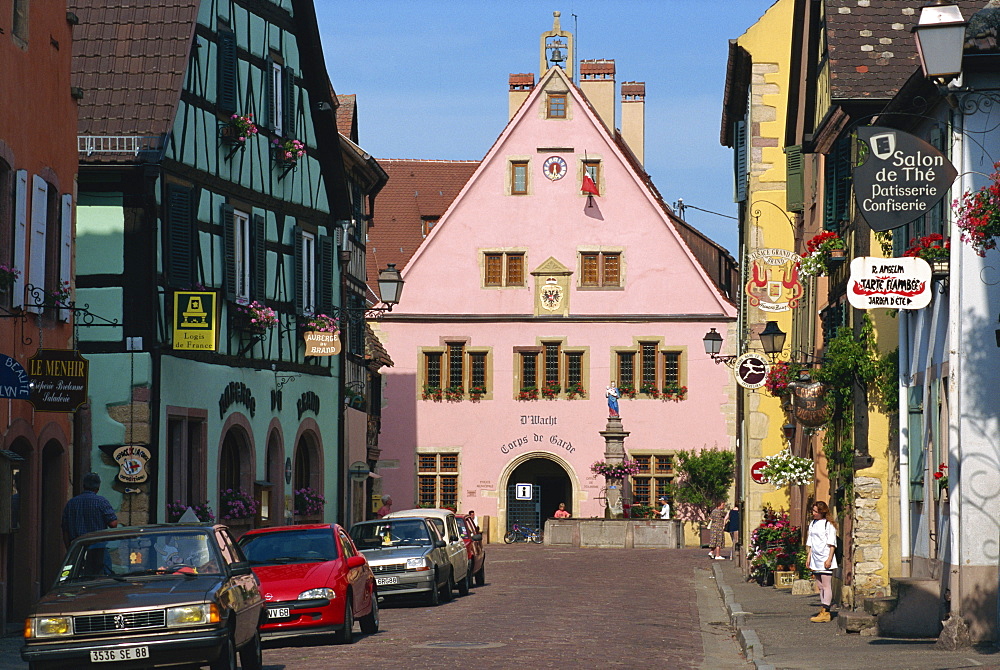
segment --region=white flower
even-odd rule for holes
[[[791,485],[802,485],[811,483],[814,479],[815,471],[815,464],[811,459],[792,455],[789,448],[787,448],[777,454],[764,459],[767,464],[762,471],[763,476],[778,489]]]

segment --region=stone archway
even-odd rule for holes
[[[511,486],[518,483],[528,483],[539,487],[539,501],[540,525],[552,515],[560,502],[565,502],[572,514],[578,508],[582,499],[581,483],[572,466],[556,455],[546,452],[533,452],[522,455],[508,463],[502,472],[499,481],[498,519],[501,536],[508,525],[508,491]]]

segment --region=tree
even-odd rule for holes
[[[726,500],[735,477],[735,454],[729,451],[714,449],[704,449],[699,452],[691,451],[680,451],[676,453],[676,469],[679,474],[673,485],[673,497],[676,503],[689,506],[697,510],[699,520],[707,519],[712,511],[721,501]]]

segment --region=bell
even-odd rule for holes
[[[561,51],[558,47],[553,47],[551,51],[550,61],[554,64],[559,64],[565,61],[565,58]]]

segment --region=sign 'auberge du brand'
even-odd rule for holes
[[[853,175],[856,204],[860,213],[874,231],[883,232],[904,225],[922,216],[943,198],[957,175],[957,171],[952,164],[938,149],[911,134],[885,127],[871,126],[858,128],[859,152],[859,164],[854,168]]]

